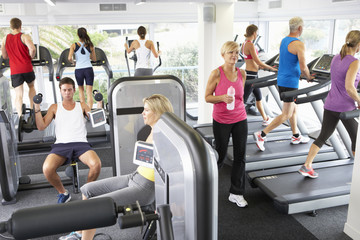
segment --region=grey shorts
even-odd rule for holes
[[[135,72],[134,76],[149,76],[153,75],[153,69],[149,68],[137,68]]]
[[[126,175],[112,177],[88,183],[81,187],[81,191],[87,198],[104,197],[111,197],[118,206],[121,206],[134,203],[138,200],[140,205],[144,206],[152,204],[155,200],[155,189],[154,182],[147,179],[141,175],[137,172]]]

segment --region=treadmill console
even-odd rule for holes
[[[320,73],[330,74],[330,68],[332,60],[334,56],[335,55],[329,54],[324,54],[317,60],[311,69],[311,72]]]

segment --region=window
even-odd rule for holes
[[[333,52],[334,54],[338,54],[340,52],[341,48],[345,42],[346,36],[349,31],[354,30],[359,30],[360,28],[360,19],[338,19],[340,20],[336,20],[335,27],[334,35]],[[359,52],[355,55],[358,59],[360,56]]]
[[[330,28],[331,22],[327,20],[323,20],[321,21],[318,20],[314,21],[304,21],[304,29],[302,34],[300,40],[304,42],[306,49],[306,59],[308,63],[315,58],[330,52],[330,45],[329,47],[330,39]],[[279,22],[269,22],[269,51],[271,57],[279,52],[280,44],[282,39],[289,34],[289,26],[288,21],[283,21]]]

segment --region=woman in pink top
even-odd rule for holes
[[[205,98],[206,102],[214,104],[213,113],[213,129],[215,140],[216,149],[219,156],[218,163],[218,167],[221,168],[224,162],[226,156],[230,134],[232,137],[234,153],[234,159],[232,169],[229,201],[235,203],[240,207],[245,207],[248,205],[243,196],[245,191],[245,156],[248,131],[246,110],[243,102],[244,86],[246,75],[245,71],[235,67],[239,53],[239,46],[236,42],[228,41],[221,47],[221,54],[224,59],[224,64],[212,71],[208,81],[205,93]],[[234,97],[228,94],[229,87],[235,89]],[[234,104],[233,109],[228,106]]]

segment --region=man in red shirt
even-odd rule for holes
[[[23,93],[23,83],[26,82],[29,88],[30,108],[33,108],[33,98],[36,93],[34,85],[35,76],[32,65],[31,60],[36,55],[36,50],[34,45],[30,36],[21,32],[21,28],[22,24],[21,20],[17,18],[12,18],[10,21],[10,27],[13,31],[4,38],[1,45],[2,57],[5,59],[9,59],[12,86],[14,87],[16,96],[15,101],[15,106],[17,111],[20,117],[22,115]]]

